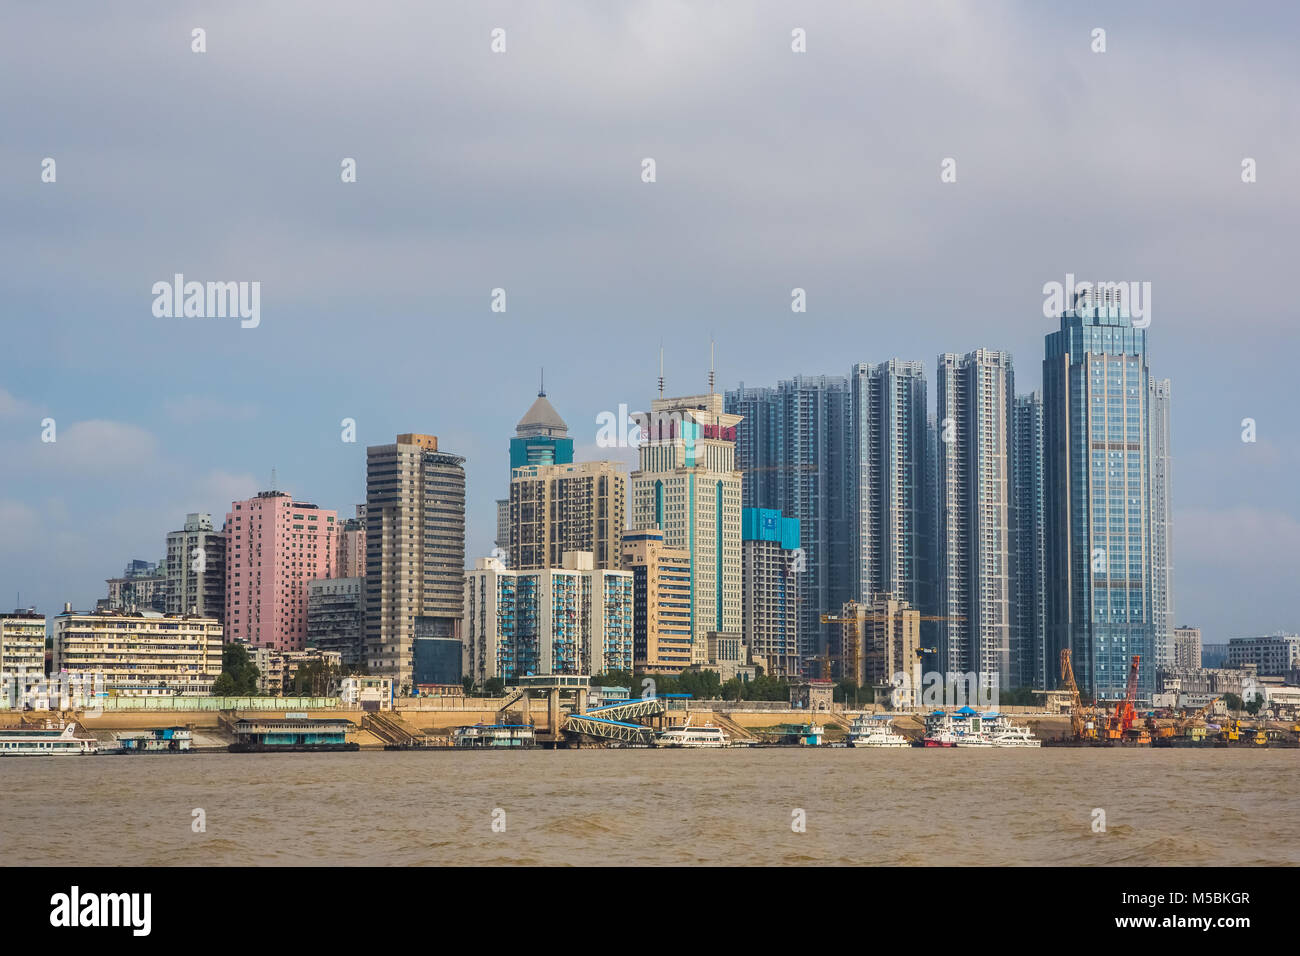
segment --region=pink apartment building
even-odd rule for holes
[[[245,641],[254,646],[285,650],[303,650],[307,633],[307,583],[313,579],[336,577],[337,512],[294,500],[284,492],[262,492],[248,500],[234,502],[226,517],[226,641]]]

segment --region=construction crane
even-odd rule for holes
[[[1108,719],[1106,735],[1109,740],[1122,740],[1130,731],[1136,721],[1137,713],[1134,705],[1137,691],[1140,659],[1140,655],[1132,655],[1125,697],[1117,703],[1114,712]],[[1131,735],[1139,739],[1145,737],[1148,741],[1150,735],[1141,730]]]
[[[1072,668],[1071,650],[1067,648],[1060,651],[1060,678],[1070,694],[1071,724],[1073,736],[1077,739],[1095,739],[1097,734],[1095,721],[1091,719],[1094,715],[1090,708],[1085,708]]]

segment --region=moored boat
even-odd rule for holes
[[[711,748],[726,747],[730,745],[730,738],[719,728],[709,723],[699,726],[691,726],[690,717],[682,727],[665,730],[655,741],[656,746],[668,748]]]
[[[70,722],[60,727],[48,726],[42,728],[22,727],[0,728],[0,756],[49,756],[95,754],[99,751],[98,739],[88,734],[80,736],[77,732],[78,728],[75,722]]]
[[[877,715],[861,714],[852,721],[848,735],[848,743],[853,747],[874,747],[883,748],[906,747],[910,745],[908,739],[892,731],[892,715],[886,714]]]

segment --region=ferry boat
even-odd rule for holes
[[[911,745],[908,739],[893,732],[891,728],[892,715],[885,714],[879,715],[860,714],[853,719],[848,735],[848,744],[853,747],[906,747]]]
[[[78,736],[76,723],[69,723],[61,727],[30,728],[26,727],[0,729],[0,756],[34,755],[45,756],[94,754],[99,751],[98,740],[92,736]]]
[[[982,721],[985,729],[994,747],[1040,748],[1043,742],[1034,737],[1027,726],[1014,724],[1008,716],[991,713],[983,715]]]
[[[657,747],[702,748],[711,748],[726,747],[730,745],[730,739],[720,728],[708,723],[700,727],[692,727],[689,716],[687,722],[683,727],[666,730],[654,741]]]
[[[497,724],[493,725],[477,724],[455,728],[452,734],[452,746],[459,748],[474,748],[493,749],[497,748],[518,749],[528,749],[535,745],[535,733],[532,725]]]
[[[913,746],[930,747],[995,747],[991,736],[983,726],[983,719],[979,713],[970,707],[963,707],[951,714],[944,711],[935,711],[925,717],[926,733],[922,739],[915,742]]]

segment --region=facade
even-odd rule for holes
[[[724,413],[722,395],[712,392],[703,395],[653,400],[650,412],[637,414],[641,437],[638,470],[631,475],[632,492],[631,527],[660,527],[667,545],[686,550],[690,558],[692,607],[692,664],[707,663],[707,632],[714,631],[738,633],[742,628],[741,593],[741,474],[734,466],[736,427],[742,417]]]
[[[30,699],[33,686],[45,680],[46,617],[31,607],[0,615],[0,707],[6,702],[13,708],[22,701]]]
[[[465,458],[439,451],[435,435],[401,434],[393,444],[367,448],[366,577],[366,657],[371,675],[392,677],[400,693],[414,686],[414,644],[418,625],[423,633],[459,639],[463,611],[465,572]]]
[[[182,530],[167,534],[166,586],[166,612],[173,614],[190,614],[224,620],[226,589],[225,583],[226,541],[224,534],[214,529],[210,513],[189,513]]]
[[[1046,555],[1048,661],[1056,659],[1061,649],[1072,648],[1075,676],[1084,695],[1114,699],[1125,695],[1130,656],[1140,656],[1139,697],[1148,701],[1154,689],[1150,507],[1150,399],[1146,333],[1110,295],[1104,295],[1098,304],[1081,297],[1061,316],[1059,330],[1046,336],[1043,370],[1044,424],[1044,479],[1047,496]]]
[[[838,635],[833,647],[841,678],[854,681],[859,687],[890,685],[898,673],[914,674],[920,642],[920,612],[909,604],[888,594],[880,594],[869,604],[848,601],[841,610]]]
[[[725,394],[725,411],[742,417],[736,428],[736,466],[743,474],[742,507],[772,509],[799,523],[801,537],[799,631],[808,652],[825,650],[829,626],[821,624],[820,615],[854,596],[854,563],[851,545],[854,509],[851,443],[852,405],[847,376],[798,376],[778,383],[775,388],[742,386]]]
[[[333,577],[337,540],[336,512],[294,500],[284,492],[266,491],[246,500],[233,502],[226,518],[226,635],[229,640],[282,651],[302,650],[306,644],[308,621],[308,581]]]
[[[1229,640],[1227,651],[1227,667],[1240,668],[1253,665],[1260,676],[1283,676],[1300,666],[1300,635],[1276,634],[1274,635],[1246,638],[1233,638]]]
[[[609,460],[574,464],[526,465],[513,469],[510,486],[509,551],[508,567],[521,570],[561,566],[564,553],[581,551],[593,553],[596,568],[617,569],[621,562],[621,537],[626,518],[627,479],[620,465]]]
[[[1171,501],[1172,479],[1172,460],[1170,452],[1170,418],[1171,384],[1169,379],[1149,379],[1150,503],[1151,507],[1150,532],[1152,623],[1154,635],[1154,659],[1157,668],[1171,666],[1173,656],[1173,626],[1174,616],[1172,542],[1173,523]]]
[[[307,644],[322,652],[333,652],[339,655],[341,665],[350,669],[358,666],[365,661],[365,616],[364,607],[365,577],[351,576],[308,581]]]
[[[1202,644],[1200,628],[1185,625],[1173,628],[1173,651],[1170,663],[1171,668],[1180,670],[1199,669],[1202,665]]]
[[[939,670],[961,673],[978,672],[1007,690],[1019,680],[1019,662],[1012,660],[1013,604],[1013,530],[1015,526],[1012,473],[1014,378],[1010,353],[980,349],[965,355],[943,354],[938,358],[936,419],[939,427],[936,470],[938,495],[936,585],[937,611],[945,619],[938,622]]]
[[[690,556],[685,549],[668,547],[664,542],[664,533],[657,528],[628,530],[622,537],[623,569],[633,575],[633,656],[635,669],[644,672],[671,674],[679,673],[692,664],[691,593]]]
[[[569,553],[561,569],[507,570],[502,562],[493,558],[478,559],[474,570],[466,574],[464,646],[465,672],[480,684],[495,677],[508,682],[524,676],[586,675],[633,668],[633,574],[626,571],[596,569],[590,553]]]
[[[1016,677],[1013,686],[1045,690],[1055,686],[1057,665],[1048,658],[1045,647],[1046,620],[1045,537],[1045,509],[1043,459],[1043,408],[1041,391],[1015,398],[1012,460],[1014,516],[1014,575],[1012,649],[1012,667]]]
[[[105,691],[111,696],[208,695],[222,667],[223,625],[214,618],[163,614],[158,612],[77,612],[68,609],[54,618],[53,673],[103,679]]]
[[[130,562],[120,577],[107,579],[108,591],[107,599],[97,602],[97,610],[152,610],[165,613],[167,607],[167,574],[165,560],[161,565],[139,559]]]
[[[365,506],[357,506],[358,516],[342,521],[338,529],[336,556],[334,567],[335,576],[341,578],[364,578],[366,571],[366,561],[365,530],[362,515]]]
[[[801,638],[800,596],[803,577],[799,571],[797,557],[801,543],[801,521],[786,517],[778,510],[746,508],[742,510],[742,635],[752,659],[763,664],[768,674],[783,677],[803,677],[804,660],[812,653]]]
[[[453,638],[417,636],[414,648],[414,669],[416,686],[421,689],[420,696],[427,696],[425,688],[453,687],[463,695],[461,684],[463,673],[463,647],[461,641]]]
[[[568,437],[567,425],[547,399],[543,387],[539,392],[536,400],[516,426],[516,434],[510,443],[510,458],[511,470],[528,465],[568,464],[573,462],[573,440]]]
[[[850,435],[853,515],[849,548],[854,566],[852,599],[867,603],[876,593],[889,593],[917,608],[931,608],[933,584],[932,505],[928,451],[927,387],[922,363],[894,359],[875,366],[860,363],[852,368],[849,378],[852,406]]]

